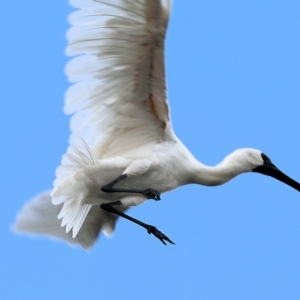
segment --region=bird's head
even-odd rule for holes
[[[225,159],[226,163],[229,164],[234,165],[236,173],[252,172],[260,173],[265,175],[270,176],[288,185],[299,191],[300,191],[300,183],[299,183],[292,179],[282,172],[275,166],[267,155],[258,150],[249,148],[245,148],[243,149],[239,149],[235,151]]]

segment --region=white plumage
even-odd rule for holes
[[[67,92],[65,98],[65,112],[73,115],[71,119],[71,128],[70,145],[57,170],[53,190],[49,193],[42,194],[26,205],[17,218],[15,229],[19,231],[47,235],[63,239],[69,243],[77,243],[86,248],[90,247],[96,240],[100,231],[110,234],[114,230],[117,216],[102,209],[99,205],[119,201],[118,211],[124,212],[127,207],[140,204],[149,198],[142,193],[130,192],[105,192],[100,189],[122,174],[129,176],[117,184],[119,189],[135,189],[144,190],[151,188],[160,193],[174,189],[184,184],[195,183],[207,185],[216,185],[221,184],[244,172],[255,171],[272,176],[298,189],[297,183],[262,172],[260,168],[264,167],[267,161],[262,152],[254,149],[242,149],[235,151],[216,167],[207,167],[198,162],[173,133],[170,117],[166,90],[164,60],[164,43],[171,4],[171,0],[70,0],[71,5],[79,9],[70,15],[69,19],[72,26],[67,35],[69,42],[67,54],[76,56],[67,64],[66,72],[70,81],[74,83]],[[162,242],[168,239],[159,237]]]

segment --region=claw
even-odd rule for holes
[[[169,243],[174,245],[176,244],[172,241],[164,234],[156,228],[157,227],[151,226],[149,225],[148,229],[147,230],[148,234],[152,234],[156,237],[165,245],[167,245],[165,241],[169,242]]]
[[[161,194],[157,191],[151,188],[147,189],[143,191],[143,195],[148,199],[154,199],[156,201],[161,200],[160,196]]]

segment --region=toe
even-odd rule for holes
[[[176,244],[172,241],[164,234],[155,227],[150,225],[149,226],[147,229],[148,234],[152,234],[157,238],[165,245],[167,245],[166,241],[171,244],[175,245]]]

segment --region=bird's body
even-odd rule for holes
[[[72,199],[79,193],[85,193],[79,200],[77,204],[100,204],[107,201],[115,201],[128,196],[136,196],[136,194],[126,193],[114,193],[108,194],[104,192],[99,188],[112,181],[125,171],[131,177],[117,184],[119,188],[133,189],[137,186],[142,189],[149,188],[149,182],[151,182],[151,187],[161,193],[171,190],[183,184],[182,177],[183,171],[178,173],[171,172],[172,168],[176,166],[176,159],[172,165],[171,157],[167,157],[168,159],[164,165],[160,165],[166,155],[158,149],[147,156],[138,158],[129,158],[119,157],[97,160],[91,165],[87,165],[75,171],[73,176],[67,177],[65,182],[61,182],[56,190],[54,190],[52,195],[55,202],[60,202],[59,197],[66,194],[66,188],[73,194]],[[161,148],[159,144],[157,148]]]
[[[70,243],[78,243],[87,248],[93,244],[101,231],[112,233],[118,216],[124,217],[144,227],[163,242],[174,243],[154,227],[123,214],[128,207],[138,205],[149,199],[159,200],[161,194],[186,184],[200,184],[208,186],[220,185],[242,173],[254,171],[275,177],[300,191],[299,184],[280,172],[261,151],[253,149],[240,149],[227,156],[221,163],[214,167],[209,167],[202,164],[195,158],[176,136],[172,128],[166,90],[164,60],[164,44],[171,4],[171,0],[70,0],[71,4],[80,9],[71,14],[70,21],[73,26],[68,34],[69,44],[67,51],[68,55],[78,55],[68,64],[66,72],[73,85],[66,94],[65,113],[72,113],[70,145],[57,170],[53,191],[42,194],[26,206],[19,216],[15,225],[15,230],[33,233],[39,233],[61,238]]]

